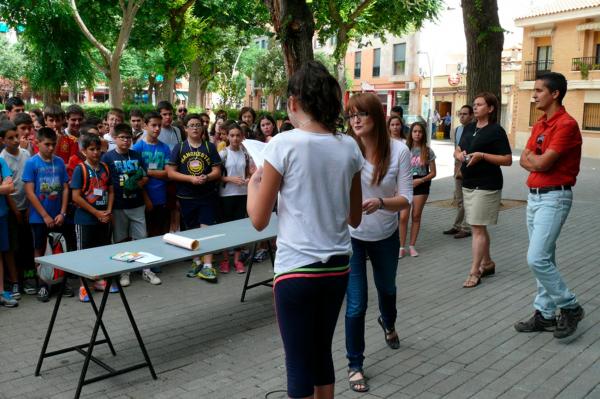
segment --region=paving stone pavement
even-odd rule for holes
[[[440,233],[451,226],[456,211],[429,205],[425,208],[419,242],[420,257],[399,260],[397,325],[402,345],[396,352],[387,348],[377,321],[376,295],[371,280],[369,306],[366,322],[366,371],[372,390],[365,395],[351,392],[346,381],[343,318],[341,314],[333,345],[337,380],[335,397],[344,398],[600,398],[600,301],[598,297],[600,248],[598,244],[600,213],[600,161],[584,160],[574,195],[574,205],[559,241],[557,258],[561,271],[587,312],[575,336],[560,342],[547,333],[517,334],[512,327],[515,321],[531,316],[535,282],[525,263],[527,244],[524,206],[502,211],[498,225],[490,229],[493,256],[498,272],[473,290],[460,288],[469,268],[471,239],[456,240]],[[223,275],[216,286],[185,277],[186,263],[163,268],[161,286],[151,286],[136,276],[126,293],[158,375],[157,382],[151,379],[147,368],[84,387],[82,398],[264,398],[268,392],[286,388],[283,352],[273,311],[271,290],[262,287],[249,291],[245,304],[238,301],[244,277],[236,274]],[[45,305],[26,295],[17,309],[0,308],[0,398],[72,398],[84,358],[73,352],[45,360],[41,378],[33,375],[54,300]],[[143,359],[118,297],[111,295],[104,320],[118,355],[113,358],[104,344],[93,353],[114,366],[130,365]],[[49,349],[87,342],[93,323],[89,306],[68,298],[63,302]],[[449,199],[453,191],[451,145],[435,143],[440,177],[433,182],[430,200]],[[504,169],[505,183],[503,198],[526,200],[525,173],[516,163]],[[266,263],[255,268],[254,279],[268,278],[272,272]],[[87,375],[98,375],[102,370],[92,364]],[[284,398],[283,394],[275,393],[268,398]]]

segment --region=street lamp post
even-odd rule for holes
[[[417,54],[423,54],[427,56],[428,65],[429,71],[429,110],[427,120],[427,130],[430,138],[433,138],[433,130],[432,123],[435,104],[433,98],[433,73],[431,59],[429,53],[426,51],[418,51]]]

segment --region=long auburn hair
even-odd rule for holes
[[[350,97],[345,110],[346,114],[354,112],[367,112],[369,117],[372,118],[374,126],[374,133],[376,136],[376,140],[374,166],[375,166],[371,182],[371,185],[379,185],[388,171],[390,160],[390,138],[387,129],[385,116],[382,104],[378,97],[371,93],[360,93]],[[365,147],[361,139],[357,136],[349,124],[348,134],[355,138],[364,157],[365,155]]]
[[[414,143],[412,136],[413,131],[416,126],[420,126],[422,130],[423,134],[422,139],[419,145],[420,151],[420,157],[422,166],[425,166],[429,161],[429,152],[427,142],[427,130],[425,124],[418,121],[413,123],[410,127],[409,132],[406,143],[408,148],[412,150]]]

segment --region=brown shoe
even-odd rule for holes
[[[443,234],[448,235],[452,235],[456,234],[460,232],[461,231],[453,227],[451,229],[444,231],[443,230]]]
[[[453,235],[455,239],[459,239],[469,237],[472,235],[470,231],[466,231],[462,230]]]

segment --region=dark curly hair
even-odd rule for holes
[[[293,96],[298,100],[302,108],[306,113],[311,115],[316,121],[322,124],[332,132],[336,132],[336,122],[342,111],[342,91],[336,79],[329,72],[325,66],[317,61],[308,61],[300,67],[288,81],[287,96]]]

